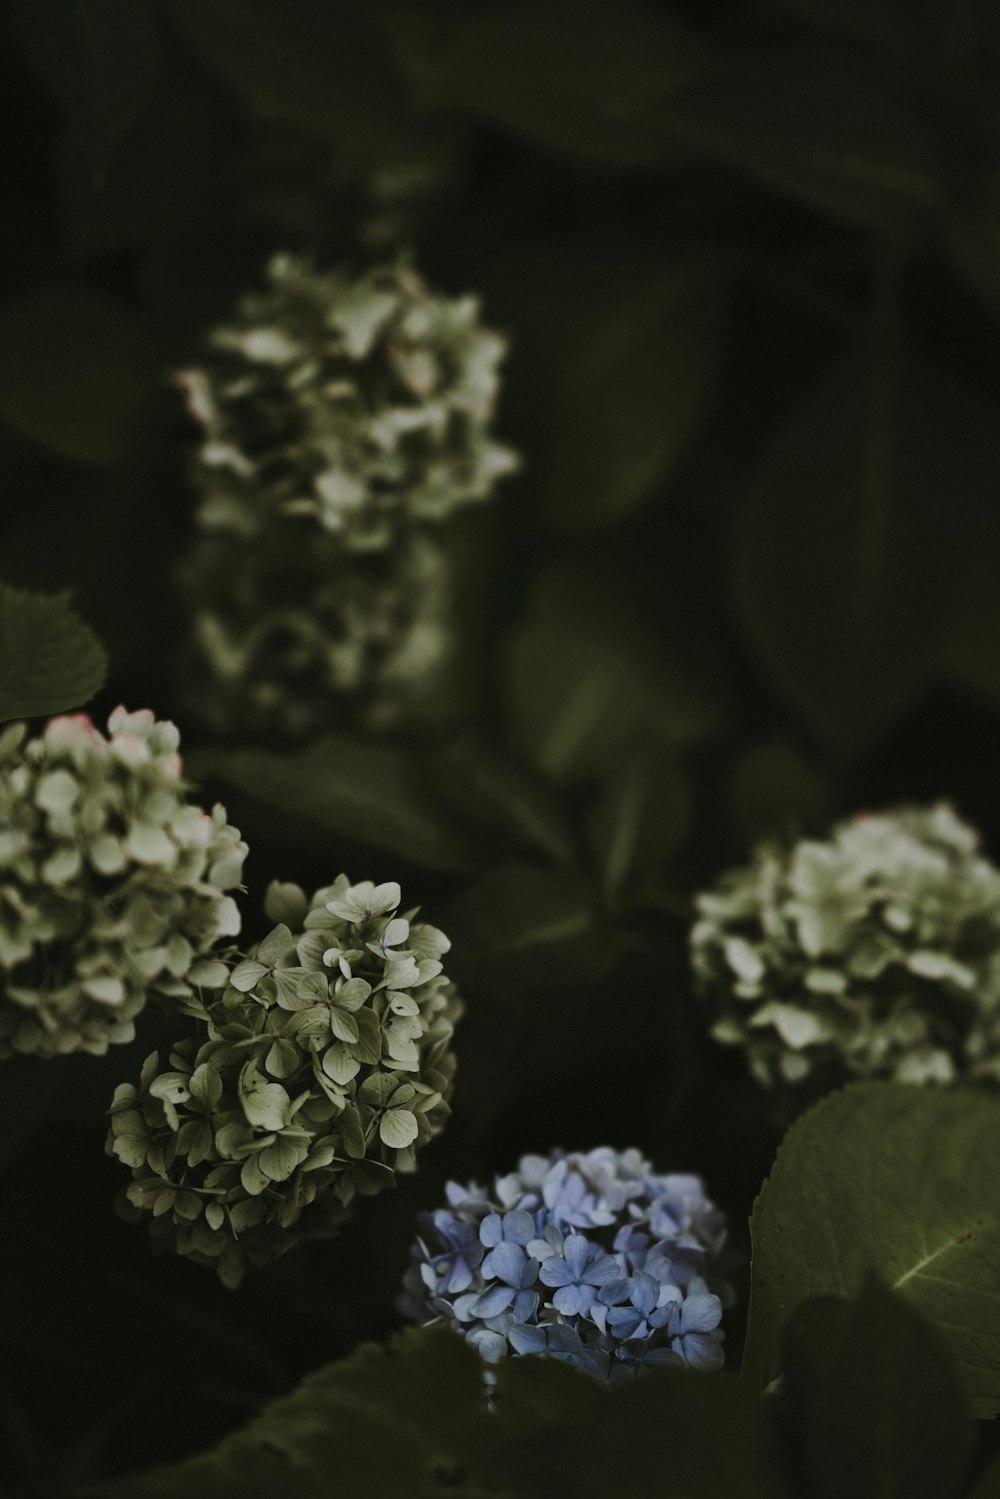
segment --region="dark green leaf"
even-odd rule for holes
[[[459,816],[485,825],[494,841],[497,831],[503,832],[514,843],[541,853],[554,862],[573,862],[574,856],[572,837],[558,800],[527,768],[475,738],[466,738],[446,744],[432,756],[431,766],[443,797]]]
[[[188,761],[195,775],[217,775],[256,801],[309,824],[316,829],[387,850],[415,864],[435,869],[458,870],[468,867],[468,855],[460,838],[430,797],[420,761],[403,748],[345,734],[329,734],[300,752],[276,753],[261,750],[209,751]]]
[[[658,872],[685,836],[690,812],[689,786],[674,754],[653,743],[627,748],[610,774],[588,821],[589,842],[605,895],[613,899],[629,889],[640,889]]]
[[[782,1395],[790,1451],[807,1493],[817,1499],[954,1499],[967,1468],[972,1432],[941,1336],[906,1301],[870,1277],[854,1301],[830,1298],[804,1302],[787,1328],[784,1352],[785,1377]]]
[[[84,463],[111,464],[123,457],[139,412],[149,393],[155,373],[155,358],[143,327],[122,304],[88,287],[52,284],[29,293],[0,310],[0,418],[28,438],[69,459]]]
[[[680,23],[642,0],[546,0],[546,4],[503,3],[464,8],[451,19],[413,6],[389,6],[387,14],[402,68],[408,71],[421,103],[434,108],[458,107],[475,112],[556,149],[608,162],[639,163],[662,158],[666,148],[661,134],[641,117],[700,67],[698,45]]]
[[[731,1374],[649,1373],[634,1384],[617,1388],[584,1404],[586,1391],[581,1387],[576,1418],[543,1425],[515,1440],[501,1443],[492,1458],[497,1473],[511,1481],[518,1493],[534,1496],[571,1495],[586,1499],[717,1499],[730,1495],[745,1499],[775,1499],[783,1493],[773,1470],[754,1398]],[[530,1368],[548,1361],[525,1358],[498,1369],[498,1407],[502,1422],[507,1389],[517,1396],[522,1386],[538,1388],[539,1405],[548,1400],[548,1386],[560,1384],[548,1370]]]
[[[766,838],[785,837],[795,838],[820,830],[830,817],[830,790],[826,779],[819,770],[807,762],[789,741],[776,739],[754,745],[741,756],[732,776],[731,795],[735,816],[748,846]]]
[[[779,434],[746,498],[734,541],[739,595],[750,634],[778,688],[838,753],[852,752],[884,725],[924,681],[962,599],[967,575],[1000,480],[992,408],[950,371],[930,365],[917,351],[877,349],[872,362],[848,358],[812,393]]]
[[[24,50],[70,119],[79,153],[91,172],[101,176],[116,147],[121,143],[148,104],[161,63],[160,38],[157,23],[146,5],[129,0],[10,0],[9,13]]]
[[[571,983],[598,979],[614,962],[617,948],[612,935],[599,930],[587,891],[579,876],[569,869],[546,869],[523,863],[507,863],[487,872],[475,881],[456,906],[448,928],[463,963],[473,966],[484,982],[499,988],[545,988],[548,984]]]
[[[384,1499],[407,1499],[435,1492],[447,1471],[463,1475],[471,1459],[482,1447],[489,1418],[484,1406],[480,1357],[469,1344],[448,1330],[403,1333],[388,1350],[366,1343],[350,1359],[330,1364],[305,1380],[290,1396],[271,1403],[249,1426],[227,1438],[212,1452],[178,1465],[101,1487],[97,1492],[112,1499],[228,1499],[329,1499],[331,1493],[369,1494]]]
[[[615,522],[650,498],[669,475],[702,408],[714,355],[714,314],[711,283],[704,270],[692,265],[662,266],[621,286],[608,286],[609,268],[605,270],[603,294],[597,304],[579,308],[560,347],[553,394],[558,414],[552,449],[552,466],[547,476],[549,512],[553,520],[572,528]]]
[[[731,165],[756,180],[834,218],[901,237],[910,234],[943,203],[940,168],[920,117],[901,84],[880,61],[829,41],[804,39],[732,55],[657,112],[668,139]]]
[[[743,1371],[753,1385],[766,1388],[780,1371],[782,1329],[800,1305],[811,1296],[856,1296],[871,1269],[934,1325],[952,1357],[968,1409],[975,1416],[994,1416],[1000,1408],[1000,1241],[1000,1101],[969,1088],[941,1089],[865,1082],[831,1095],[794,1125],[779,1150],[771,1173],[755,1205],[751,1222],[753,1252],[750,1313]]]
[[[596,776],[616,761],[620,746],[637,734],[652,735],[671,748],[693,743],[709,735],[719,722],[719,707],[671,669],[662,652],[653,649],[624,602],[612,597],[601,582],[566,569],[554,569],[537,579],[526,610],[509,635],[502,664],[508,714],[516,743],[539,768],[556,779],[571,782]]]
[[[161,0],[164,14],[196,54],[226,81],[255,112],[269,120],[291,125],[322,139],[332,141],[351,159],[372,166],[387,158],[396,164],[424,156],[427,146],[393,67],[390,51],[374,8],[358,0],[339,0],[336,6],[321,0],[298,0],[294,8],[278,11],[266,0],[213,0],[209,6],[198,0]]]
[[[101,687],[107,670],[107,658],[98,640],[72,607],[69,594],[46,595],[0,585],[0,721],[54,714],[86,703]]]
[[[994,1461],[981,1475],[979,1480],[969,1492],[965,1499],[1000,1499],[1000,1461]]]

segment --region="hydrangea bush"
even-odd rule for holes
[[[404,1311],[422,1325],[443,1319],[476,1345],[490,1363],[507,1354],[550,1354],[608,1381],[629,1378],[648,1366],[667,1365],[714,1368],[723,1364],[722,1285],[716,1277],[726,1226],[695,1175],[658,1175],[638,1151],[600,1148],[584,1153],[523,1156],[514,1172],[495,1178],[491,1188],[447,1184],[448,1207],[423,1215],[405,1279]]]
[[[762,845],[749,866],[723,874],[711,891],[699,895],[690,948],[698,987],[715,1014],[711,1033],[722,1042],[744,1048],[753,1075],[767,1087],[868,1077],[927,1083],[1000,1075],[1000,871],[980,853],[978,834],[945,803],[856,816],[835,825],[826,841],[802,840],[790,848]]]
[[[434,673],[445,649],[450,575],[440,527],[457,509],[489,498],[497,479],[517,465],[513,453],[490,436],[505,340],[480,324],[477,298],[436,296],[402,260],[351,276],[285,253],[271,259],[266,289],[244,296],[232,322],[210,332],[202,365],[179,376],[191,412],[204,432],[195,463],[198,537],[180,577],[191,610],[195,664],[203,679],[193,707],[217,729],[241,724],[287,736],[302,735],[352,709],[383,715],[405,681]]]
[[[344,875],[309,899],[298,886],[274,883],[265,908],[277,925],[228,972],[228,983],[208,1000],[194,995],[185,1006],[190,1028],[173,1046],[164,1069],[156,1052],[147,1057],[138,1085],[119,1085],[112,1106],[107,1150],[133,1169],[121,1205],[127,1217],[147,1220],[157,1246],[214,1266],[226,1286],[237,1286],[247,1266],[269,1263],[304,1237],[333,1234],[358,1194],[369,1195],[392,1183],[395,1172],[413,1170],[418,1149],[440,1130],[447,1116],[455,1064],[450,1045],[461,1002],[440,961],[451,945],[442,932],[399,911],[401,892],[398,883],[352,885]]]
[[[236,936],[241,926],[236,902],[226,892],[238,886],[247,849],[220,804],[210,813],[187,801],[175,726],[146,710],[130,713],[120,707],[109,716],[106,736],[83,713],[52,718],[38,737],[29,737],[24,723],[13,723],[0,734],[0,1058],[26,1052],[47,1058],[78,1050],[98,1054],[135,1036],[134,1021],[152,991],[184,1001],[198,989],[225,984],[228,969],[210,951],[217,939]]]

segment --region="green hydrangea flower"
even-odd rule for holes
[[[439,930],[399,913],[399,884],[352,884],[343,875],[311,898],[295,885],[271,885],[265,911],[278,925],[230,971],[228,986],[210,1003],[194,997],[185,1007],[191,1023],[162,1070],[157,1052],[147,1057],[138,1086],[122,1085],[115,1092],[107,1150],[133,1169],[121,1210],[134,1219],[148,1218],[156,1246],[214,1266],[226,1286],[237,1286],[247,1266],[268,1264],[303,1238],[336,1233],[357,1194],[370,1195],[392,1183],[395,1172],[414,1170],[417,1150],[441,1129],[448,1114],[454,1067],[451,1038],[461,1007],[455,987],[443,974],[441,959],[451,945]]]
[[[515,455],[490,437],[505,340],[481,326],[476,297],[439,297],[403,262],[375,267],[354,278],[285,253],[270,261],[267,287],[242,299],[233,322],[210,333],[204,364],[179,376],[189,407],[205,433],[195,461],[199,538],[180,575],[191,606],[194,657],[203,679],[193,706],[217,729],[248,728],[298,737],[353,712],[363,717],[377,700],[398,696],[400,683],[435,671],[447,641],[451,580],[440,528],[458,509],[488,499],[498,478],[516,467]]]
[[[1000,871],[980,854],[978,835],[945,803],[928,808],[904,807],[881,814],[857,816],[834,825],[827,841],[802,840],[790,848],[762,846],[750,866],[724,874],[711,891],[698,896],[690,949],[698,988],[715,1013],[712,1036],[746,1051],[752,1073],[764,1086],[823,1086],[857,1077],[947,1083],[960,1078],[1000,1077]]]
[[[80,1050],[96,1054],[134,1037],[134,1021],[151,990],[179,999],[226,981],[227,968],[209,951],[218,938],[237,935],[241,919],[234,899],[223,892],[238,887],[247,847],[219,804],[209,813],[187,801],[175,726],[146,710],[130,713],[119,707],[110,716],[106,738],[84,714],[53,717],[39,737],[28,738],[25,724],[13,723],[0,734],[0,1059],[17,1052],[49,1057]]]

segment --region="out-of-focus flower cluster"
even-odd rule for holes
[[[148,1219],[156,1246],[215,1266],[225,1285],[236,1286],[248,1265],[267,1264],[304,1237],[327,1236],[343,1221],[356,1194],[369,1195],[392,1183],[394,1172],[414,1169],[417,1149],[439,1131],[447,1116],[455,1064],[450,1042],[461,1007],[455,988],[444,975],[441,959],[451,944],[441,931],[398,912],[401,890],[396,883],[352,885],[342,876],[308,900],[300,887],[275,883],[268,892],[266,913],[279,924],[230,971],[228,986],[209,1004],[195,997],[185,1006],[191,1030],[174,1045],[164,1070],[156,1052],[147,1057],[138,1086],[120,1085],[113,1100],[108,1150],[133,1169],[122,1210],[135,1220]]]
[[[440,527],[458,508],[488,498],[497,479],[517,466],[513,453],[490,437],[505,341],[480,325],[476,297],[439,297],[403,262],[375,267],[353,278],[285,253],[270,261],[267,288],[242,298],[232,323],[212,330],[202,366],[179,376],[191,412],[204,431],[195,466],[199,537],[181,572],[182,587],[191,607],[194,653],[203,678],[192,707],[223,731],[241,725],[295,738],[349,714],[387,717],[386,698],[400,697],[402,685],[438,669],[448,643],[450,576]]]
[[[29,738],[24,724],[12,724],[0,736],[0,1058],[17,1052],[49,1057],[79,1050],[102,1055],[111,1044],[129,1041],[150,989],[182,1001],[200,988],[224,985],[228,970],[209,950],[218,938],[238,934],[241,920],[234,899],[224,892],[238,886],[247,849],[219,804],[209,813],[186,801],[176,727],[146,711],[130,713],[120,707],[110,715],[106,737],[85,714],[53,717],[39,737]]]
[[[725,1234],[724,1218],[707,1199],[700,1178],[689,1175],[658,1175],[636,1150],[600,1148],[590,1152],[523,1157],[513,1174],[496,1178],[491,1189],[448,1183],[447,1207],[422,1216],[405,1279],[404,1311],[423,1325],[443,1318],[475,1344],[490,1363],[508,1353],[553,1355],[607,1380],[629,1379],[646,1367],[669,1364],[711,1369],[723,1363],[721,1320],[724,1286],[715,1279]]]
[[[834,826],[827,841],[802,840],[789,849],[761,846],[748,867],[725,873],[712,890],[699,896],[691,943],[697,985],[716,1014],[711,1033],[719,1040],[745,1049],[753,1075],[764,1085],[799,1085],[810,1079],[825,1083],[849,1077],[884,1077],[917,1083],[987,1076],[1000,1078],[1000,872],[980,853],[977,833],[944,804],[856,816]]]

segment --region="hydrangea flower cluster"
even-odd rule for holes
[[[164,1071],[157,1052],[147,1057],[138,1086],[119,1085],[112,1104],[107,1150],[133,1169],[120,1207],[126,1217],[148,1220],[156,1246],[214,1266],[226,1286],[237,1286],[247,1266],[268,1264],[304,1237],[329,1236],[344,1220],[356,1194],[370,1195],[393,1183],[394,1172],[414,1170],[417,1149],[439,1131],[447,1116],[455,1064],[450,1042],[461,1007],[455,988],[443,974],[441,958],[451,945],[443,933],[400,912],[399,884],[351,884],[344,875],[308,900],[299,886],[273,883],[265,909],[277,925],[228,973],[228,984],[210,1003],[193,996],[185,1006],[191,1029],[173,1047]]]
[[[436,669],[447,636],[450,578],[440,527],[457,509],[490,496],[496,480],[516,467],[515,455],[490,437],[505,340],[481,326],[476,297],[450,299],[432,293],[415,271],[403,262],[376,266],[353,278],[285,253],[270,261],[267,288],[243,297],[232,323],[212,330],[203,366],[179,376],[191,412],[204,431],[195,466],[199,536],[180,579],[191,606],[196,659],[211,685],[203,685],[195,707],[219,729],[242,725],[294,738],[398,690],[401,679]],[[393,668],[402,654],[407,670]]]
[[[25,724],[13,723],[0,734],[0,1059],[27,1052],[46,1058],[80,1050],[98,1055],[134,1036],[134,1021],[151,990],[183,1001],[198,988],[224,985],[228,969],[210,950],[217,939],[239,933],[240,913],[227,891],[239,886],[247,847],[219,804],[209,813],[188,802],[178,753],[179,731],[147,710],[130,713],[120,707],[110,714],[107,737],[83,714],[53,717],[39,737],[28,738]]]
[[[978,835],[945,803],[856,816],[835,825],[826,841],[802,840],[789,849],[763,845],[749,866],[726,873],[709,892],[699,895],[690,944],[697,985],[716,1015],[711,1033],[719,1040],[745,1049],[753,1075],[764,1085],[828,1084],[849,1077],[882,1077],[917,1083],[1000,1075],[1000,871],[980,853]]]
[[[604,1148],[582,1153],[523,1156],[513,1174],[495,1178],[492,1189],[447,1184],[448,1207],[421,1216],[404,1284],[403,1310],[421,1324],[445,1319],[474,1344],[489,1363],[507,1354],[550,1354],[608,1381],[631,1378],[648,1366],[668,1364],[711,1369],[723,1364],[721,1284],[712,1285],[726,1231],[723,1217],[706,1198],[700,1178],[689,1175],[657,1175],[638,1151]]]

